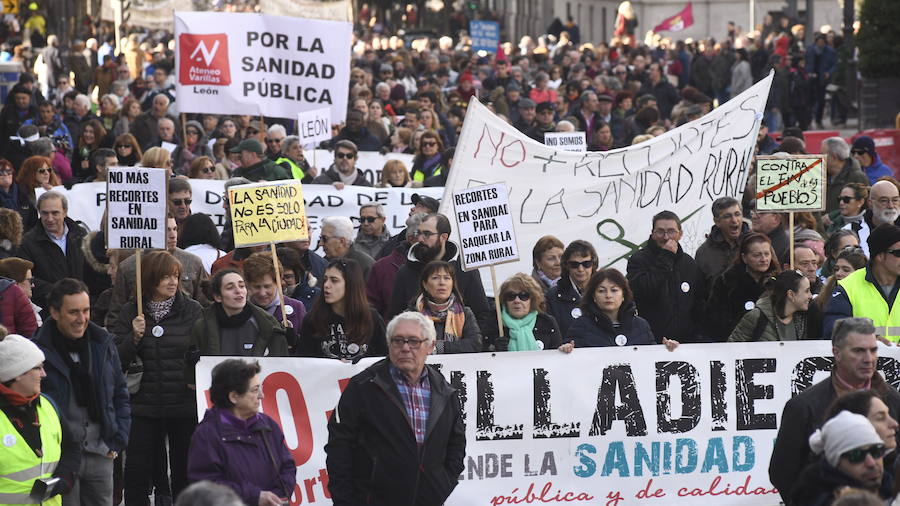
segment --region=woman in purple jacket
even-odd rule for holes
[[[214,407],[208,410],[193,434],[188,461],[188,477],[191,482],[207,480],[231,487],[247,505],[276,506],[287,504],[296,483],[296,465],[285,443],[283,432],[272,418],[259,412],[260,402],[263,397],[259,375],[261,369],[258,362],[248,362],[238,359],[227,359],[213,368],[209,395]]]

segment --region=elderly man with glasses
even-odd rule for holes
[[[376,502],[380,504],[443,504],[453,490],[464,467],[465,433],[458,394],[436,367],[424,363],[435,346],[435,329],[432,321],[420,313],[404,311],[387,325],[389,356],[352,378],[344,391],[328,423],[329,437],[326,447],[329,488],[335,506]]]

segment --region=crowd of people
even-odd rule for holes
[[[439,371],[423,363],[429,354],[534,351],[572,353],[579,348],[661,344],[672,351],[682,343],[832,339],[836,364],[831,376],[788,402],[769,472],[787,504],[826,504],[844,484],[891,498],[900,395],[876,373],[877,341],[900,342],[900,311],[892,311],[900,284],[900,185],[869,137],[824,140],[828,184],[825,213],[799,213],[792,232],[782,214],[757,211],[752,176],[744,195],[720,198],[710,205],[714,225],[694,256],[683,250],[681,217],[658,208],[647,242],[628,259],[625,270],[600,266],[599,244],[547,235],[533,244],[533,270],[504,279],[498,290],[500,321],[476,271],[463,271],[449,218],[439,213],[439,200],[416,193],[402,233],[389,234],[383,206],[362,204],[357,215],[324,218],[316,246],[304,240],[281,244],[274,254],[265,247],[235,248],[229,220],[220,233],[208,215],[192,213],[192,179],[221,179],[227,187],[253,182],[293,179],[342,191],[346,186],[412,187],[445,186],[469,99],[480,100],[522,133],[540,142],[548,131],[585,131],[590,150],[607,150],[639,143],[706,114],[774,70],[776,75],[756,144],[757,154],[806,154],[803,130],[824,120],[826,86],[842,71],[840,36],[824,30],[805,48],[803,26],[769,18],[759,33],[696,41],[656,40],[650,47],[618,35],[611,43],[579,44],[571,20],[557,36],[529,37],[484,57],[450,37],[414,41],[412,48],[382,32],[356,32],[346,122],[333,127],[333,165],[318,168],[306,158],[292,121],[220,114],[180,114],[174,83],[174,41],[170,34],[132,32],[118,44],[110,35],[64,47],[54,34],[42,46],[5,55],[26,66],[0,114],[0,322],[9,336],[0,342],[0,423],[18,435],[0,466],[0,497],[9,503],[116,504],[163,504],[204,493],[247,504],[280,505],[294,490],[296,470],[277,422],[260,412],[259,365],[251,357],[312,357],[353,362],[366,357],[386,357],[350,382],[329,422],[328,469],[333,503],[441,504],[454,488],[466,450],[459,401]],[[107,249],[103,231],[91,231],[68,215],[70,202],[55,186],[104,181],[111,166],[142,166],[169,170],[166,248],[144,254],[140,271],[133,251]],[[201,355],[244,357],[221,362],[212,372],[211,410],[197,424],[194,366]],[[360,151],[411,153],[412,165],[390,160],[373,182],[357,167]],[[843,123],[847,112],[834,101],[831,123]],[[423,475],[415,487],[402,486],[397,476]],[[383,389],[397,402],[382,403],[372,390]],[[225,488],[188,486],[207,481],[223,484]]]

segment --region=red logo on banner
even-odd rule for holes
[[[226,33],[218,34],[179,34],[179,82],[183,85],[215,85],[222,86],[231,84],[228,53],[228,39]]]

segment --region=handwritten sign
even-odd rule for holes
[[[263,244],[287,242],[305,239],[309,237],[301,182],[294,180],[286,180],[282,182],[265,182],[234,186],[229,189],[229,200],[236,248]]]
[[[314,110],[298,113],[298,134],[301,146],[305,146],[318,143],[327,140],[331,138],[331,112],[330,108],[320,108]]]
[[[761,156],[757,158],[757,210],[784,212],[795,211],[821,211],[825,209],[825,161],[823,155],[788,155],[784,156]]]
[[[460,236],[464,270],[468,271],[482,267],[518,260],[518,249],[513,229],[513,220],[509,208],[507,188],[503,183],[469,188],[454,192],[453,197],[454,210]]]
[[[109,167],[108,171],[107,192],[107,209],[108,215],[107,244],[110,249],[164,249],[166,244],[167,178],[165,169],[137,167]]]
[[[587,151],[586,137],[585,132],[548,132],[544,134],[544,145],[555,148],[562,151],[583,152]]]

